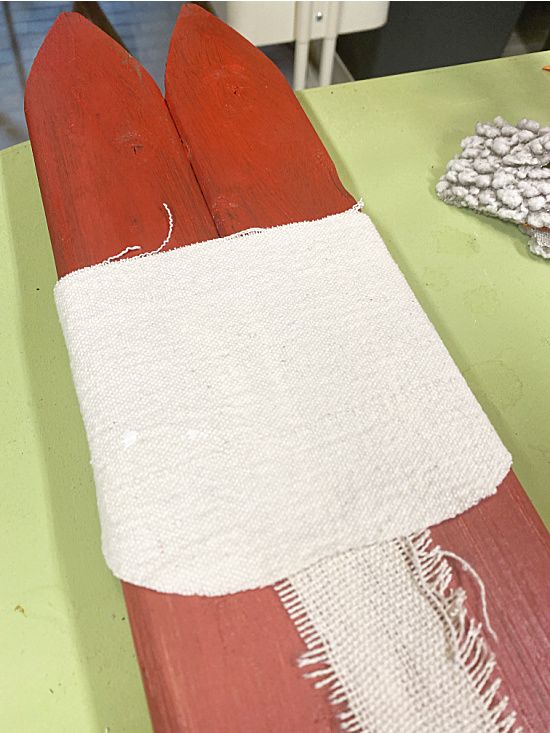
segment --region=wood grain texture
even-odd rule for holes
[[[174,211],[192,212],[191,216],[177,216],[171,247],[216,236],[216,230],[160,91],[143,67],[118,44],[79,14],[60,14],[47,36],[32,67],[26,87],[25,110],[39,182],[59,276],[86,265],[96,264],[121,251],[126,245],[141,245],[144,251],[155,249],[165,239],[168,220],[162,203],[167,201]]]
[[[192,153],[192,164],[219,231],[225,235],[246,227],[280,224],[330,214],[348,207],[352,202],[335,175],[326,152],[282,76],[263,54],[216,18],[192,6],[183,7],[173,34],[167,65],[166,99],[176,125]],[[495,495],[460,516],[433,529],[434,542],[464,557],[485,579],[491,620],[500,641],[491,644],[498,656],[500,673],[505,681],[503,689],[511,697],[527,731],[542,732],[550,728],[550,537],[513,473],[509,474]],[[480,587],[459,566],[455,567],[457,579],[468,590],[471,613],[481,620]],[[237,166],[234,151],[239,151]]]
[[[46,38],[33,67],[26,91],[26,112],[38,176],[59,276],[103,260],[122,250],[126,244],[137,242],[147,250],[155,249],[165,237],[167,221],[161,203],[166,200],[174,212],[175,224],[171,248],[217,236],[217,232],[190,167],[186,148],[182,145],[160,92],[142,67],[119,46],[78,14],[61,15]],[[330,733],[338,729],[323,691],[317,691],[304,679],[294,663],[304,647],[272,588],[221,598],[185,597],[159,593],[122,583],[155,731],[168,732],[198,731],[269,733],[274,731]]]
[[[174,31],[168,56],[165,81],[166,99],[176,125],[189,150],[193,168],[219,232],[228,234],[253,226],[271,226],[301,220],[315,219],[347,209],[355,202],[340,182],[333,162],[283,76],[266,56],[214,16],[194,5],[183,6]]]
[[[490,620],[497,634],[498,643],[487,637],[497,656],[500,674],[504,681],[503,691],[509,695],[523,725],[524,733],[546,733],[550,728],[550,536],[516,477],[511,471],[496,494],[455,518],[432,528],[432,535],[435,542],[465,559],[477,572],[485,584]],[[481,596],[477,582],[456,562],[451,560],[458,584],[467,589],[469,609],[475,618],[482,620]]]
[[[176,215],[173,247],[252,226],[265,226],[318,217],[346,209],[353,201],[339,182],[334,166],[285,81],[265,57],[215,18],[191,6],[185,6],[176,27],[169,56],[166,85],[169,109],[184,141],[183,147],[157,88],[136,61],[81,17],[61,16],[48,37],[34,65],[27,92],[27,118],[59,274],[101,261],[134,241],[152,250],[164,239],[166,224],[161,202],[167,201]],[[303,645],[271,588],[214,599],[173,596],[123,584],[155,731],[226,731],[322,733],[338,730],[323,691],[315,691],[293,664]],[[497,648],[506,685],[523,717],[526,730],[542,732],[550,727],[548,686],[550,619],[550,548],[548,536],[516,479],[510,474],[496,496],[433,530],[435,539],[473,564],[487,583],[491,618],[501,641]],[[478,589],[462,576],[477,616]],[[200,189],[188,162],[190,158]]]

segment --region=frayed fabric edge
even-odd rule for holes
[[[170,255],[186,249],[190,246],[194,247],[201,245],[217,244],[245,238],[263,232],[291,228],[297,225],[317,222],[362,212],[364,205],[362,197],[352,206],[342,211],[317,219],[294,222],[267,227],[254,227],[218,238],[198,241],[194,243],[189,243],[184,246],[172,244],[173,249],[165,249],[171,240],[175,224],[175,217],[166,201],[162,203],[168,219],[168,232],[162,243],[152,251],[143,251],[139,254],[126,257],[129,253],[145,249],[140,245],[129,245],[100,262],[80,268],[66,274],[58,280],[54,288],[54,292],[61,283],[79,276],[83,271],[96,270],[101,268],[117,266],[125,266],[134,261],[146,258]]]
[[[465,674],[473,689],[479,696],[492,724],[498,733],[523,733],[522,726],[516,727],[517,713],[509,708],[509,696],[499,696],[502,680],[496,672],[497,664],[495,654],[490,650],[483,632],[483,625],[468,615],[465,603],[468,594],[462,587],[450,587],[454,574],[445,552],[438,546],[433,546],[430,529],[406,538],[392,540],[416,581],[421,591],[443,623],[445,636],[452,658]],[[348,694],[331,661],[328,643],[317,631],[298,593],[290,580],[286,579],[273,586],[307,648],[297,661],[298,666],[304,670],[304,677],[311,680],[316,689],[327,688],[329,704],[342,708],[337,714],[341,729],[347,733],[368,733],[350,704]]]
[[[355,713],[350,707],[347,692],[332,665],[330,660],[328,645],[316,629],[291,581],[286,579],[274,586],[284,607],[295,626],[307,649],[297,660],[298,667],[304,669],[304,678],[312,680],[315,689],[327,688],[328,700],[331,705],[338,706],[342,708],[336,715],[340,722],[341,729],[349,733],[362,733],[363,729]]]

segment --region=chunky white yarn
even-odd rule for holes
[[[475,135],[461,141],[462,152],[448,163],[446,172],[436,186],[437,195],[444,201],[455,206],[466,207],[500,219],[524,225],[524,231],[532,237],[529,242],[531,251],[543,257],[550,257],[550,250],[537,229],[550,227],[550,169],[545,167],[550,163],[550,127],[541,127],[537,121],[523,119],[515,126],[511,125],[499,116],[491,123],[477,123]]]
[[[117,576],[130,582],[166,592],[215,595],[268,585],[336,552],[408,534],[457,514],[494,491],[509,469],[511,460],[367,216],[352,210],[320,221],[299,223],[88,268],[61,279],[55,294],[92,455],[106,560]]]

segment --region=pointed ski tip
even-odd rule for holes
[[[207,10],[199,5],[192,3],[184,3],[181,8],[174,28],[173,37],[190,29],[190,27],[198,25],[202,29],[209,25],[215,27],[223,26],[225,25],[221,19],[211,11]]]
[[[212,16],[212,13],[199,5],[195,3],[186,3],[182,5],[179,15],[179,17],[199,17]]]
[[[113,78],[120,73],[126,76],[131,85],[137,80],[140,86],[147,85],[155,88],[160,95],[160,91],[144,67],[121,45],[117,41],[79,13],[67,12],[58,16],[45,37],[32,65],[25,88],[25,114],[32,110],[33,104],[36,100],[37,107],[43,103],[48,89],[64,87],[71,90],[71,85],[85,83],[90,85],[91,96],[100,95],[102,90],[108,89],[108,84],[97,85],[98,78],[105,82],[105,74],[107,68],[107,76]]]
[[[45,37],[32,64],[28,77],[25,89],[25,106],[29,94],[35,84],[43,82],[40,78],[42,70],[49,66],[49,62],[67,53],[69,42],[74,43],[74,39],[78,36],[101,33],[103,32],[78,12],[63,12],[58,15]]]

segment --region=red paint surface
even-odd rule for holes
[[[172,247],[254,226],[274,225],[339,212],[354,202],[339,181],[332,162],[285,81],[264,55],[213,17],[192,6],[184,6],[175,30],[168,62],[166,85],[170,114],[153,82],[132,57],[78,15],[62,15],[45,41],[27,84],[26,111],[39,179],[59,275],[98,262],[135,243],[154,250],[165,237],[166,223],[162,202],[169,202],[176,219]],[[123,584],[155,730],[230,733],[327,733],[338,728],[324,695],[303,680],[294,663],[303,646],[271,588],[214,599],[169,595]],[[549,536],[512,473],[495,496],[432,531],[437,542],[467,559],[485,579],[492,622],[499,636],[497,650],[506,687],[523,716],[525,730],[543,733],[550,727],[550,545]],[[472,610],[479,616],[478,588],[456,570],[469,591]]]
[[[434,542],[464,558],[477,572],[484,582],[490,619],[498,638],[498,643],[487,635],[490,646],[496,653],[499,667],[498,672],[504,681],[503,692],[509,695],[526,733],[548,733],[550,729],[550,536],[514,474],[510,472],[495,495],[455,518],[432,528]],[[468,606],[476,619],[483,620],[479,586],[456,562],[451,561],[457,580],[468,592]]]
[[[167,234],[167,219],[162,203],[167,201],[174,212],[182,212],[176,218],[171,247],[216,236],[215,227],[161,93],[149,74],[120,46],[79,14],[60,14],[44,42],[30,72],[25,95],[25,111],[47,220],[59,276],[84,266],[97,263],[121,251],[125,246],[139,244],[149,251],[158,247]]]

